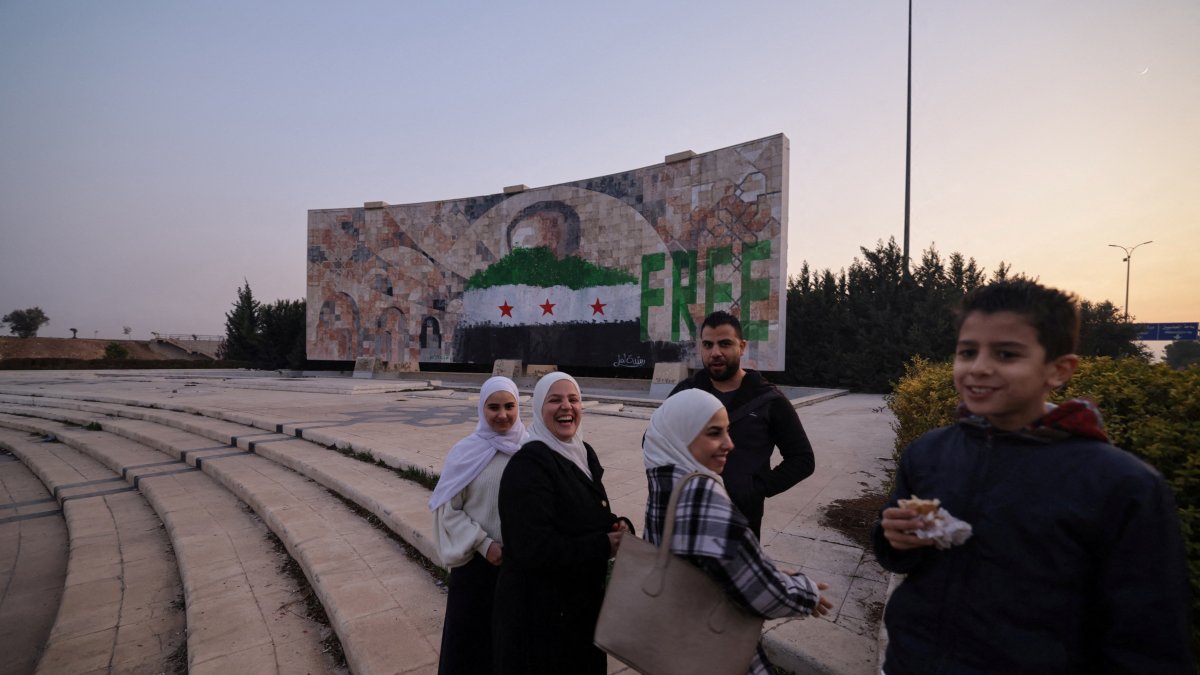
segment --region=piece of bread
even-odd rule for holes
[[[911,499],[901,499],[897,501],[900,508],[913,510],[922,515],[936,512],[940,507],[940,499],[921,499],[914,494]]]

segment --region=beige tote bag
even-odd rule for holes
[[[735,606],[714,580],[690,563],[670,553],[668,545],[658,547],[628,534],[622,537],[595,631],[594,642],[600,648],[645,675],[745,675],[754,656],[764,620]],[[707,478],[703,473],[695,472],[684,477],[674,486],[668,504],[661,542],[670,542],[674,531],[676,506],[683,487],[692,478]]]

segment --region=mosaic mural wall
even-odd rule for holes
[[[685,361],[698,368],[694,340],[704,316],[715,309],[729,310],[741,319],[749,345],[744,365],[768,371],[784,369],[786,272],[788,139],[781,134],[679,160],[611,175],[520,192],[405,205],[370,203],[361,208],[311,210],[308,217],[307,358],[346,361],[370,355],[388,362],[490,363],[500,357],[538,364],[647,367],[661,361]]]

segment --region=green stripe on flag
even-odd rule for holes
[[[549,247],[537,247],[525,249],[516,249],[493,265],[472,275],[465,286],[468,291],[508,285],[521,285],[539,287],[565,286],[575,290],[592,287],[623,285],[638,282],[637,278],[623,270],[598,266],[577,256],[558,259]]]

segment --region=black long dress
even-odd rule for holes
[[[491,628],[494,594],[499,568],[487,562],[485,558],[476,552],[468,563],[452,569],[449,576],[449,591],[441,646],[438,675],[474,675],[490,672],[492,662],[491,643]]]
[[[593,477],[589,479],[579,468],[540,441],[530,441],[510,459],[500,483],[499,506],[504,554],[495,597],[493,632],[496,673],[518,675],[605,674],[607,661],[604,653],[593,645],[594,628],[603,598],[610,548],[608,536],[616,520],[601,480],[603,471],[591,446],[586,446],[588,465]]]

